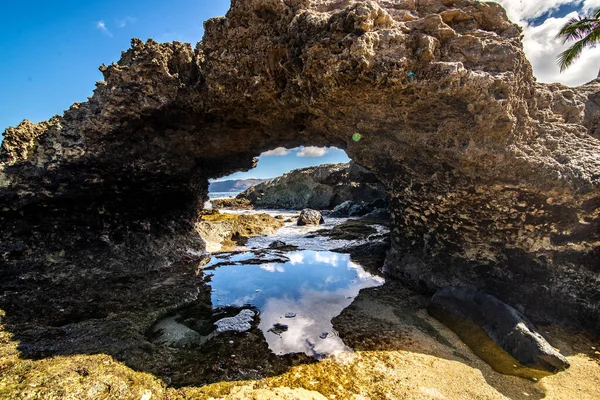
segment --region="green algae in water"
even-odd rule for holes
[[[272,262],[255,265],[225,265],[217,267],[211,272],[212,302],[215,309],[222,306],[245,307],[252,306],[260,311],[260,320],[259,327],[263,333],[271,350],[278,355],[301,352],[319,359],[331,354],[349,349],[333,330],[331,320],[347,307],[362,288],[383,285],[383,278],[369,274],[357,264],[351,261],[349,255],[325,251],[310,251],[306,250],[284,253],[289,261],[276,263]],[[276,324],[285,324],[289,328],[284,332],[275,333],[272,329]],[[286,313],[295,313],[294,317],[286,319]],[[242,257],[238,254],[234,258],[238,260]]]

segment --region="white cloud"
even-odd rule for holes
[[[553,17],[547,18],[541,25],[533,26],[529,21],[557,9],[562,5],[580,5],[579,13],[583,13],[600,6],[600,0],[557,0],[535,1],[509,0],[495,0],[505,8],[510,19],[523,27],[524,37],[523,41],[525,54],[532,64],[534,74],[539,82],[558,82],[572,86],[584,84],[597,77],[600,66],[600,47],[590,48],[585,49],[580,59],[565,71],[561,73],[556,61],[559,54],[571,45],[571,43],[564,44],[561,39],[557,39],[556,35],[562,26],[570,19],[578,15],[577,11],[558,18]]]
[[[298,151],[296,155],[299,157],[320,157],[324,156],[327,152],[327,148],[325,147],[318,147],[310,146],[308,147],[303,147]]]
[[[109,31],[104,22],[104,21],[101,20],[96,23],[96,28],[100,30],[105,34],[110,37],[112,37],[113,36],[111,32]]]
[[[588,12],[589,11],[597,8],[600,7],[600,0],[585,0],[583,3],[583,8],[585,12]]]
[[[316,262],[329,264],[334,267],[337,267],[339,258],[338,259],[338,254],[333,253],[333,254],[326,253],[316,252],[314,257]]]
[[[556,34],[560,29],[570,18],[575,17],[578,13],[572,13],[562,18],[549,18],[541,25],[535,27],[529,26],[525,28],[524,48],[525,52],[531,63],[536,77],[540,82],[560,82],[569,85],[574,86],[586,83],[597,77],[598,69],[600,66],[600,48],[597,47],[585,49],[579,60],[575,61],[571,66],[561,73],[558,65],[556,59],[559,54],[571,45],[571,43],[562,43],[562,40],[556,38]]]
[[[500,4],[506,9],[508,17],[514,22],[521,23],[527,20],[542,16],[544,14],[552,10],[556,10],[562,5],[578,3],[578,0],[552,0],[534,1],[512,0],[496,0],[494,1]]]
[[[289,150],[283,147],[279,147],[272,150],[261,153],[260,156],[284,156],[289,154]]]
[[[131,23],[135,23],[136,22],[136,18],[130,17],[128,16],[121,20],[116,20],[116,23],[119,28],[123,28],[127,25]]]
[[[287,255],[290,260],[291,265],[302,264],[304,259],[304,254],[302,253],[291,253]]]
[[[260,268],[266,271],[271,272],[285,272],[285,271],[284,267],[281,264],[267,263],[265,264],[260,265]]]

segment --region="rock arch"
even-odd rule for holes
[[[500,5],[470,0],[386,0],[359,2],[344,0],[233,0],[227,16],[206,21],[204,39],[193,48],[188,44],[134,40],[119,62],[99,68],[105,76],[87,102],[75,104],[62,115],[37,125],[26,121],[6,131],[0,159],[0,207],[3,226],[13,229],[15,219],[33,215],[43,218],[46,209],[68,209],[73,220],[108,214],[115,218],[193,218],[197,203],[206,197],[207,179],[251,168],[254,156],[277,146],[317,145],[342,147],[354,161],[374,171],[390,192],[393,217],[392,246],[385,265],[389,273],[427,291],[448,284],[469,284],[485,289],[536,319],[557,318],[598,331],[600,320],[598,305],[600,254],[600,144],[598,132],[597,80],[578,88],[536,83],[522,49],[520,28],[509,21]],[[351,139],[354,132],[362,134],[359,143]]]

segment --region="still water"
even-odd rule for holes
[[[289,353],[301,352],[319,359],[340,351],[349,350],[333,329],[331,320],[349,306],[360,289],[382,285],[384,281],[381,277],[370,274],[359,265],[351,261],[349,255],[326,251],[303,250],[288,252],[270,251],[257,259],[254,253],[241,253],[216,257],[205,267],[207,275],[211,276],[212,302],[214,308],[227,306],[244,307],[250,306],[259,310],[260,327],[271,350],[278,355]],[[253,258],[257,264],[247,264]],[[228,262],[233,265],[221,265]]]

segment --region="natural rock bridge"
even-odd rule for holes
[[[392,246],[386,261],[387,272],[427,292],[448,284],[469,284],[486,290],[537,320],[551,319],[578,324],[597,333],[600,328],[600,105],[600,84],[596,81],[578,88],[536,83],[522,49],[520,28],[509,21],[500,5],[469,0],[386,0],[359,2],[340,0],[234,0],[227,16],[206,21],[204,39],[193,49],[189,44],[134,41],[118,63],[100,67],[105,77],[87,102],[75,104],[63,115],[37,125],[26,121],[5,132],[0,168],[0,219],[2,226],[3,284],[21,288],[2,300],[8,315],[19,313],[54,296],[67,295],[63,286],[50,284],[94,262],[93,270],[109,283],[112,274],[150,280],[146,274],[130,272],[153,257],[125,255],[120,243],[172,260],[182,256],[176,251],[183,246],[202,248],[186,221],[193,221],[198,204],[207,198],[207,179],[251,168],[254,156],[279,146],[334,146],[344,149],[353,160],[375,172],[387,188],[392,202]],[[123,298],[137,296],[116,285],[121,300],[93,306],[100,316],[118,308]],[[45,289],[31,294],[41,281],[28,279],[21,273],[32,270],[46,278]],[[82,300],[79,310],[72,310],[71,320],[92,311]],[[85,296],[95,289],[82,285],[67,296]],[[108,255],[88,258],[90,253],[99,254],[104,245]],[[356,131],[363,137],[358,143],[351,139]],[[122,262],[136,256],[138,264]]]

